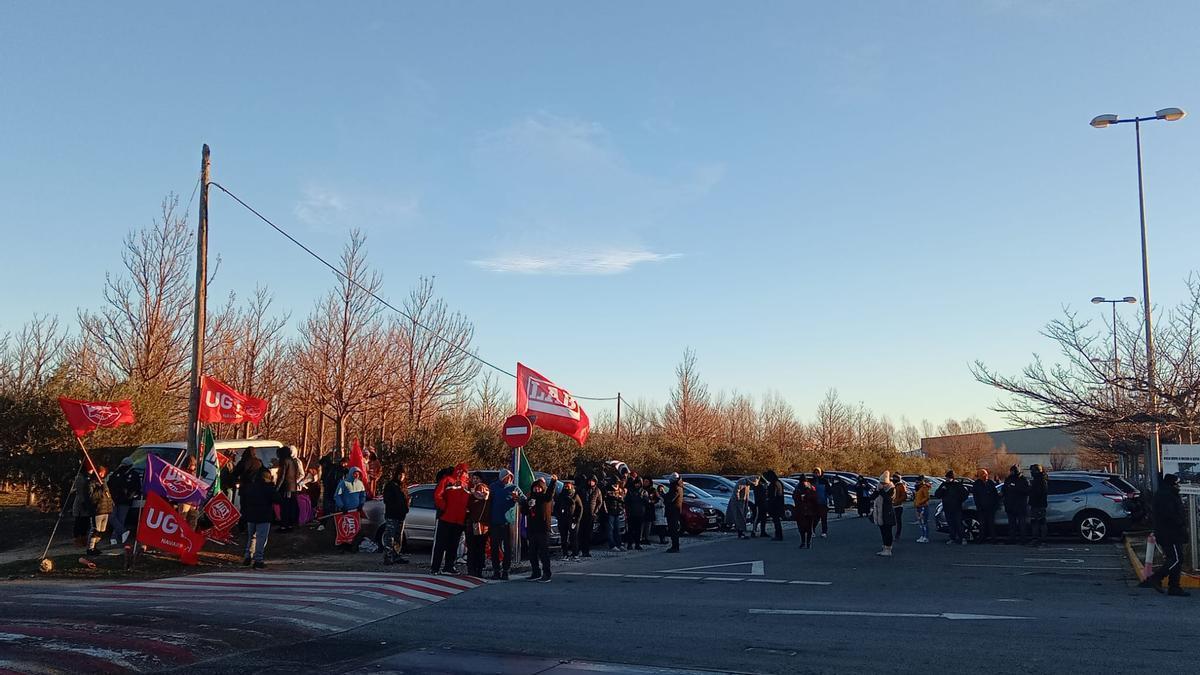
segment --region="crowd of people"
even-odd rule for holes
[[[622,466],[614,472],[578,474],[571,480],[537,477],[525,493],[517,486],[512,472],[504,470],[491,482],[461,463],[438,473],[434,495],[436,525],[430,572],[456,575],[460,549],[466,549],[466,574],[483,577],[490,561],[491,579],[508,580],[516,543],[520,542],[531,564],[530,580],[548,582],[552,578],[550,542],[557,531],[562,561],[590,557],[594,540],[604,541],[610,551],[643,550],[655,537],[671,553],[678,553],[686,484],[677,472],[662,484]],[[265,568],[264,553],[272,527],[284,532],[309,522],[324,530],[323,519],[333,514],[363,510],[370,495],[381,494],[384,505],[383,564],[408,563],[403,551],[405,521],[411,508],[406,467],[398,464],[385,479],[379,457],[368,452],[365,472],[335,449],[305,472],[293,448],[284,446],[266,466],[251,446],[243,450],[237,462],[222,458],[220,485],[229,498],[238,500],[242,518],[238,531],[245,532],[244,565]],[[773,469],[737,480],[725,510],[725,524],[741,538],[768,537],[781,542],[788,498],[802,549],[811,548],[814,536],[827,537],[830,508],[841,518],[854,492],[859,516],[869,518],[879,529],[883,548],[876,555],[890,557],[902,534],[910,487],[898,472],[884,471],[874,483],[861,476],[851,490],[842,479],[831,480],[818,466],[811,474],[798,474],[792,491]],[[1002,507],[1007,517],[1007,543],[1041,546],[1047,535],[1048,475],[1040,464],[1032,464],[1028,477],[1014,464],[1003,481],[981,468],[970,483],[949,470],[935,492],[928,477],[916,477],[912,502],[919,531],[916,543],[930,543],[930,500],[940,499],[950,544],[997,542],[996,514]],[[98,555],[107,535],[109,544],[129,546],[132,507],[142,496],[141,478],[128,457],[110,473],[103,467],[79,472],[70,491],[75,540],[88,556]],[[1176,476],[1168,474],[1154,499],[1155,533],[1167,556],[1167,564],[1142,586],[1157,588],[1167,578],[1169,593],[1180,595],[1181,553],[1187,530]],[[963,515],[968,497],[979,528],[972,538],[964,532]],[[195,527],[200,516],[197,509],[181,508],[181,515]],[[355,551],[354,543],[342,543],[340,550]],[[195,471],[194,458],[183,468]]]

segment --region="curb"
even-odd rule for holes
[[[1124,545],[1135,580],[1139,582],[1143,581],[1140,572],[1143,566],[1143,561],[1139,558],[1134,550],[1130,538],[1126,537],[1124,540]],[[1184,573],[1181,577],[1180,586],[1183,588],[1200,588],[1200,578],[1187,573]]]

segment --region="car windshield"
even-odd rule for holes
[[[1121,477],[1114,476],[1108,479],[1107,482],[1114,487],[1124,493],[1132,493],[1137,492],[1137,488]]]
[[[686,484],[686,491],[697,498],[704,499],[714,499],[713,495],[700,488],[690,484]]]

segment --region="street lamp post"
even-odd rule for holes
[[[1114,409],[1119,406],[1118,381],[1120,376],[1116,308],[1117,304],[1126,303],[1132,304],[1137,302],[1136,298],[1131,296],[1127,296],[1121,299],[1108,299],[1101,296],[1091,298],[1093,304],[1109,303],[1112,308],[1113,357],[1113,389]]]
[[[1147,236],[1145,216],[1140,126],[1141,122],[1154,120],[1177,121],[1187,114],[1181,109],[1172,107],[1158,110],[1153,116],[1122,119],[1112,114],[1098,115],[1089,123],[1096,128],[1105,128],[1111,125],[1132,122],[1135,126],[1135,133],[1138,185],[1139,212],[1141,240],[1143,290],[1143,304],[1146,341],[1148,412],[1152,418],[1151,429],[1146,458],[1147,481],[1151,490],[1157,490],[1161,462],[1158,423],[1156,417],[1156,385],[1154,343],[1152,329],[1152,310],[1149,283]]]

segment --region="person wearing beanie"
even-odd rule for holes
[[[1181,589],[1182,558],[1183,546],[1187,538],[1187,516],[1182,501],[1178,477],[1174,474],[1166,474],[1163,478],[1158,491],[1154,494],[1153,501],[1154,533],[1158,545],[1163,551],[1165,560],[1155,573],[1140,583],[1139,587],[1153,589],[1162,593],[1161,582],[1164,578],[1168,579],[1168,595],[1185,597],[1191,594]]]
[[[968,496],[967,488],[958,480],[953,470],[948,470],[945,475],[946,480],[935,491],[934,497],[941,500],[949,531],[949,538],[946,543],[951,544],[957,543],[962,544],[967,544],[962,531],[962,507]]]
[[[1012,465],[1003,485],[1003,496],[1004,506],[1008,520],[1008,536],[1007,543],[1012,544],[1019,543],[1024,544],[1026,539],[1026,530],[1028,518],[1028,498],[1030,491],[1030,484],[1017,465]]]
[[[512,471],[502,470],[498,478],[489,485],[489,527],[488,531],[492,580],[507,580],[511,566],[511,528],[515,518],[515,508],[522,496],[518,487],[513,485],[514,479]]]

